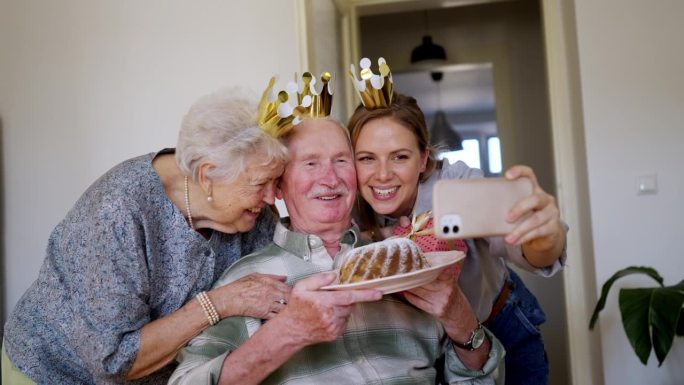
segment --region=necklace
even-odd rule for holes
[[[186,208],[188,219],[190,226],[194,231],[194,227],[192,215],[190,205],[189,196],[188,177],[187,174],[184,178],[184,193]]]

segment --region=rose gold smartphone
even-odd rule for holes
[[[472,238],[496,235],[503,235],[509,233],[517,223],[507,223],[506,218],[507,214],[516,202],[532,193],[533,186],[531,180],[523,177],[515,180],[508,180],[504,178],[484,178],[478,179],[444,180],[437,181],[433,190],[433,205],[434,225],[436,236],[442,239],[453,239]]]

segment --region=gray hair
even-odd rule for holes
[[[286,162],[288,158],[287,148],[280,142],[257,126],[257,103],[242,95],[244,91],[232,89],[218,91],[200,98],[192,106],[183,119],[179,134],[175,157],[178,165],[183,173],[197,180],[200,165],[205,162],[211,162],[215,166],[206,176],[229,182],[235,180],[247,167],[246,160],[247,156],[263,151],[265,155],[262,165],[278,162]]]

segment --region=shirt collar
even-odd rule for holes
[[[311,258],[313,250],[322,246],[323,242],[321,238],[312,234],[306,234],[289,230],[289,218],[283,218],[276,226],[273,238],[273,243],[294,255],[300,256],[307,261]],[[352,220],[352,226],[342,235],[340,243],[353,247],[356,245],[359,239],[359,228]]]

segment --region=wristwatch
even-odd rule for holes
[[[481,323],[478,322],[477,327],[471,332],[471,336],[467,342],[463,343],[456,341],[452,341],[454,345],[460,348],[467,350],[472,351],[482,346],[485,340],[486,336],[485,332]]]

